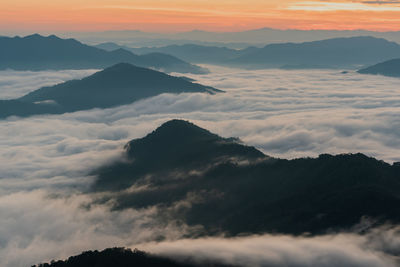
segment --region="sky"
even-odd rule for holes
[[[400,0],[248,0],[244,1],[240,0],[145,0],[56,0],[2,0],[0,4],[0,32],[41,31],[53,32],[80,31],[131,30],[140,30],[150,32],[173,32],[188,31],[196,29],[211,31],[239,31],[266,27],[281,29],[328,29],[345,30],[362,29],[380,31],[393,31],[400,30]]]

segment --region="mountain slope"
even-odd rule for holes
[[[392,60],[387,61],[362,69],[361,68],[358,72],[362,74],[366,74],[381,75],[392,77],[400,77],[400,59],[394,59]]]
[[[211,47],[196,45],[175,45],[156,48],[131,48],[130,50],[136,53],[160,52],[170,54],[194,63],[205,63],[254,68],[283,67],[284,68],[330,68],[349,67],[353,68],[362,65],[374,64],[378,62],[394,58],[400,57],[400,45],[381,39],[370,37],[353,37],[349,38],[338,38],[319,41],[300,43],[280,43],[268,45],[262,48],[250,47],[246,49],[239,50],[217,47]]]
[[[94,47],[83,44],[73,39],[62,39],[53,35],[46,37],[37,34],[20,38],[22,37],[0,37],[0,69],[31,70],[46,70],[53,69],[57,70],[64,69],[87,69],[91,68],[100,69],[122,62],[127,62],[138,66],[156,68],[171,72],[170,71],[192,73],[206,73],[205,69],[188,63],[171,56],[164,55],[140,56],[134,54],[124,49],[120,49],[113,51],[107,51]]]
[[[305,158],[290,160],[270,158],[254,148],[240,144],[236,139],[225,139],[185,121],[174,120],[166,123],[146,137],[129,142],[126,147],[126,159],[95,171],[97,179],[92,189],[96,192],[109,192],[116,209],[153,207],[166,208],[162,216],[183,221],[190,225],[203,225],[205,234],[227,233],[233,235],[244,233],[279,232],[298,234],[305,232],[318,233],[325,232],[331,229],[340,229],[352,227],[363,218],[372,218],[382,222],[389,220],[400,223],[400,215],[397,208],[400,203],[400,167],[382,162],[361,154],[322,155],[315,159]]]
[[[400,45],[381,39],[370,37],[352,37],[350,38],[338,38],[297,44],[293,43],[281,44],[272,44],[256,50],[234,59],[231,63],[242,65],[247,65],[257,67],[265,66],[294,67],[354,67],[358,65],[362,65],[369,64],[389,59],[400,56]]]
[[[131,103],[138,100],[158,95],[164,93],[181,93],[186,92],[190,93],[199,92],[211,93],[222,92],[216,89],[187,81],[186,79],[168,75],[164,73],[131,65],[126,63],[120,63],[83,79],[69,81],[53,86],[41,88],[15,100],[4,100],[0,102],[0,118],[4,118],[11,115],[24,116],[47,113],[51,114],[55,114],[95,108],[107,108]]]
[[[219,64],[225,62],[241,55],[245,50],[236,50],[224,47],[203,46],[199,45],[192,44],[178,45],[173,45],[161,47],[155,47],[131,48],[124,46],[120,46],[114,43],[106,43],[95,46],[106,50],[111,51],[116,49],[123,48],[137,54],[144,54],[156,52],[169,54],[180,58],[189,62],[204,63],[208,63]]]
[[[173,260],[165,257],[149,254],[135,249],[134,251],[122,248],[109,248],[102,251],[88,251],[84,252],[79,255],[70,257],[66,260],[53,261],[50,263],[39,264],[31,267],[131,267],[135,266],[146,267],[198,267],[203,266],[218,267],[227,266],[221,264],[210,262],[211,263],[201,262],[203,263],[192,262],[182,259],[179,261]]]

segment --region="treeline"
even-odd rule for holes
[[[192,263],[187,259],[185,261],[178,261],[144,252],[137,249],[132,250],[127,248],[116,247],[114,248],[108,248],[102,251],[86,251],[79,255],[70,257],[66,260],[51,261],[50,263],[43,263],[31,266],[34,267],[132,267],[136,266],[145,267],[197,267],[201,266],[216,267],[220,267],[227,266],[216,263]]]

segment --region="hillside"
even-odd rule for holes
[[[358,68],[359,66],[373,64],[386,60],[400,57],[400,46],[396,43],[381,39],[363,36],[364,37],[338,38],[300,43],[283,43],[269,44],[262,48],[250,47],[240,50],[231,49],[223,47],[216,47],[196,45],[174,45],[162,47],[146,48],[131,48],[130,50],[139,54],[153,52],[158,52],[170,54],[193,63],[200,63],[217,64],[236,67],[255,68],[269,68],[274,67],[291,69],[302,68]],[[108,43],[105,47],[111,47]]]
[[[236,139],[220,137],[185,121],[173,120],[164,124],[152,133],[141,139],[133,140],[126,145],[126,160],[106,166],[94,172],[98,177],[93,187],[94,192],[109,191],[114,192],[111,197],[116,209],[135,208],[143,208],[153,206],[164,207],[171,218],[177,218],[191,225],[203,225],[205,234],[228,233],[232,235],[247,233],[278,232],[296,234],[307,232],[314,233],[323,233],[330,230],[348,229],[356,224],[363,218],[372,218],[380,222],[389,221],[400,222],[400,216],[397,208],[400,203],[400,166],[388,164],[362,154],[322,155],[317,158],[303,158],[291,160],[271,158],[252,147],[243,145]],[[142,190],[132,190],[137,187]]]
[[[360,69],[358,72],[362,74],[366,74],[381,75],[392,77],[400,77],[400,59],[395,59],[391,60],[376,64],[363,69]]]
[[[57,114],[95,108],[107,108],[132,103],[138,100],[158,95],[164,93],[191,93],[200,92],[213,94],[221,91],[213,88],[190,82],[187,79],[171,76],[164,73],[131,65],[126,63],[120,63],[83,79],[69,81],[53,86],[40,88],[18,99],[12,100],[2,100],[0,103],[0,118],[4,118],[12,115],[21,116],[26,116],[38,114]]]
[[[187,260],[188,259],[179,261],[147,253],[136,249],[133,251],[129,249],[121,248],[109,248],[102,251],[86,251],[78,255],[69,257],[67,260],[63,261],[64,260],[53,261],[50,263],[44,263],[32,266],[33,267],[131,267],[135,266],[142,267],[201,267],[199,266],[208,267],[222,267],[227,265],[210,262],[209,263],[205,262],[200,263]]]
[[[171,56],[160,54],[145,55],[139,56],[123,49],[118,49],[114,51],[108,51],[83,44],[74,39],[62,39],[53,35],[46,37],[36,34],[24,37],[0,37],[0,69],[29,70],[51,70],[74,69],[102,69],[118,63],[125,62],[133,64],[138,66],[150,68],[155,68],[169,72],[195,73],[200,74],[208,71],[198,66],[193,65]]]

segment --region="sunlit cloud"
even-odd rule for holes
[[[287,7],[288,10],[305,11],[327,12],[334,11],[354,11],[385,12],[389,12],[400,11],[400,6],[390,5],[382,5],[385,4],[392,4],[399,3],[396,1],[368,1],[359,3],[339,2],[330,2],[308,1],[298,2],[291,5]]]
[[[90,6],[82,8],[84,10],[122,10],[136,12],[152,12],[177,14],[194,15],[198,17],[212,16],[221,17],[233,17],[238,18],[255,17],[262,18],[274,16],[270,9],[267,12],[264,10],[254,10],[250,11],[238,10],[233,10],[213,8],[199,8],[193,9],[189,8],[167,7],[144,6],[126,5],[104,5],[102,6]]]
[[[392,0],[391,2],[391,0],[387,1],[383,0],[376,0],[374,1],[364,1],[361,3],[370,4],[376,4],[380,5],[389,4],[400,4],[400,1],[396,0]]]

